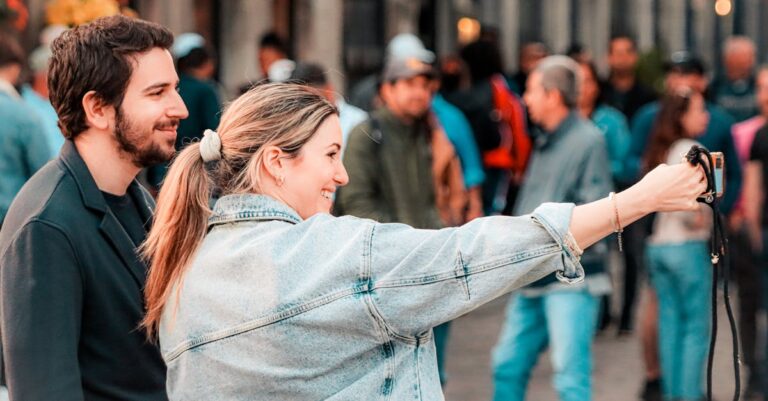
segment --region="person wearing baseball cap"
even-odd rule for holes
[[[408,33],[402,33],[393,37],[387,45],[384,60],[385,67],[391,60],[414,58],[428,64],[432,64],[435,60],[435,53],[425,48],[422,42],[416,35]],[[377,98],[378,90],[382,78],[380,74],[371,74],[362,79],[350,90],[349,103],[369,112],[376,108],[380,103],[381,99]]]
[[[350,183],[337,195],[336,212],[373,219],[382,222],[401,222],[418,228],[433,229],[442,227],[435,201],[431,164],[430,131],[428,120],[431,98],[430,78],[436,73],[430,65],[415,57],[389,59],[383,71],[380,94],[384,105],[371,113],[370,118],[352,130],[344,153],[343,160],[350,176]]]
[[[722,152],[726,158],[725,174],[726,188],[720,206],[724,214],[730,215],[741,191],[742,179],[742,169],[736,152],[731,130],[734,120],[724,109],[708,101],[705,106],[710,117],[706,130],[697,140],[710,151]],[[689,90],[705,95],[709,83],[706,74],[706,66],[698,56],[688,51],[679,51],[671,54],[664,66],[665,74],[664,84],[666,93],[676,93]],[[631,122],[631,139],[630,148],[627,156],[626,179],[629,184],[634,183],[640,172],[641,161],[647,149],[660,107],[660,100],[647,104],[638,110]],[[659,352],[653,344],[659,344],[654,338],[645,338],[641,341],[649,347],[642,352],[646,357],[646,392],[659,390],[660,369]],[[645,336],[655,336],[658,331],[658,308],[655,293],[651,292],[649,299],[640,310],[641,333]],[[644,248],[644,239],[638,239],[640,246]]]
[[[734,122],[733,118],[720,107],[708,101],[706,105],[710,116],[710,121],[706,131],[699,139],[701,143],[711,151],[723,152],[726,159],[726,182],[728,182],[721,205],[722,209],[726,214],[730,212],[740,191],[741,185],[741,169],[730,132],[731,126]],[[705,94],[709,83],[706,75],[707,71],[703,61],[696,55],[687,51],[680,51],[672,54],[665,64],[665,91],[672,93],[688,88],[701,94]],[[641,108],[631,122],[632,141],[628,157],[627,171],[634,176],[639,170],[639,162],[645,150],[659,107],[659,102],[652,102]]]

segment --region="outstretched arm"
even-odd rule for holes
[[[614,231],[612,220],[617,212],[620,224],[622,228],[652,212],[695,210],[699,207],[696,197],[706,191],[706,181],[702,170],[687,163],[682,163],[675,165],[661,165],[650,172],[638,183],[616,195],[614,208],[613,201],[606,197],[597,201],[578,206],[574,209],[570,225],[570,230],[578,245],[583,249],[593,244]]]

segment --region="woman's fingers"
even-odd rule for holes
[[[701,182],[700,181],[696,187],[696,196],[700,195],[705,193],[707,189],[707,182],[705,181]]]

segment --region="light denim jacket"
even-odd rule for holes
[[[318,214],[304,221],[285,204],[263,195],[229,195],[218,200],[208,224],[210,229],[183,278],[178,295],[172,293],[160,323],[160,344],[168,369],[167,389],[172,400],[442,400],[431,328],[462,315],[503,294],[554,272],[565,282],[581,281],[584,273],[578,259],[578,249],[568,231],[573,204],[544,204],[530,216],[514,217],[497,216],[477,219],[461,227],[421,231],[402,224],[380,224],[371,220]]]

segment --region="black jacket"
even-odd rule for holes
[[[147,342],[144,332],[136,328],[144,313],[142,290],[148,271],[135,252],[136,246],[112,212],[73,143],[67,140],[59,157],[46,165],[27,182],[14,201],[0,231],[0,325],[5,377],[12,400],[165,400],[165,366],[157,347]],[[149,226],[154,204],[148,193],[135,180],[127,190],[141,210],[142,218]]]

